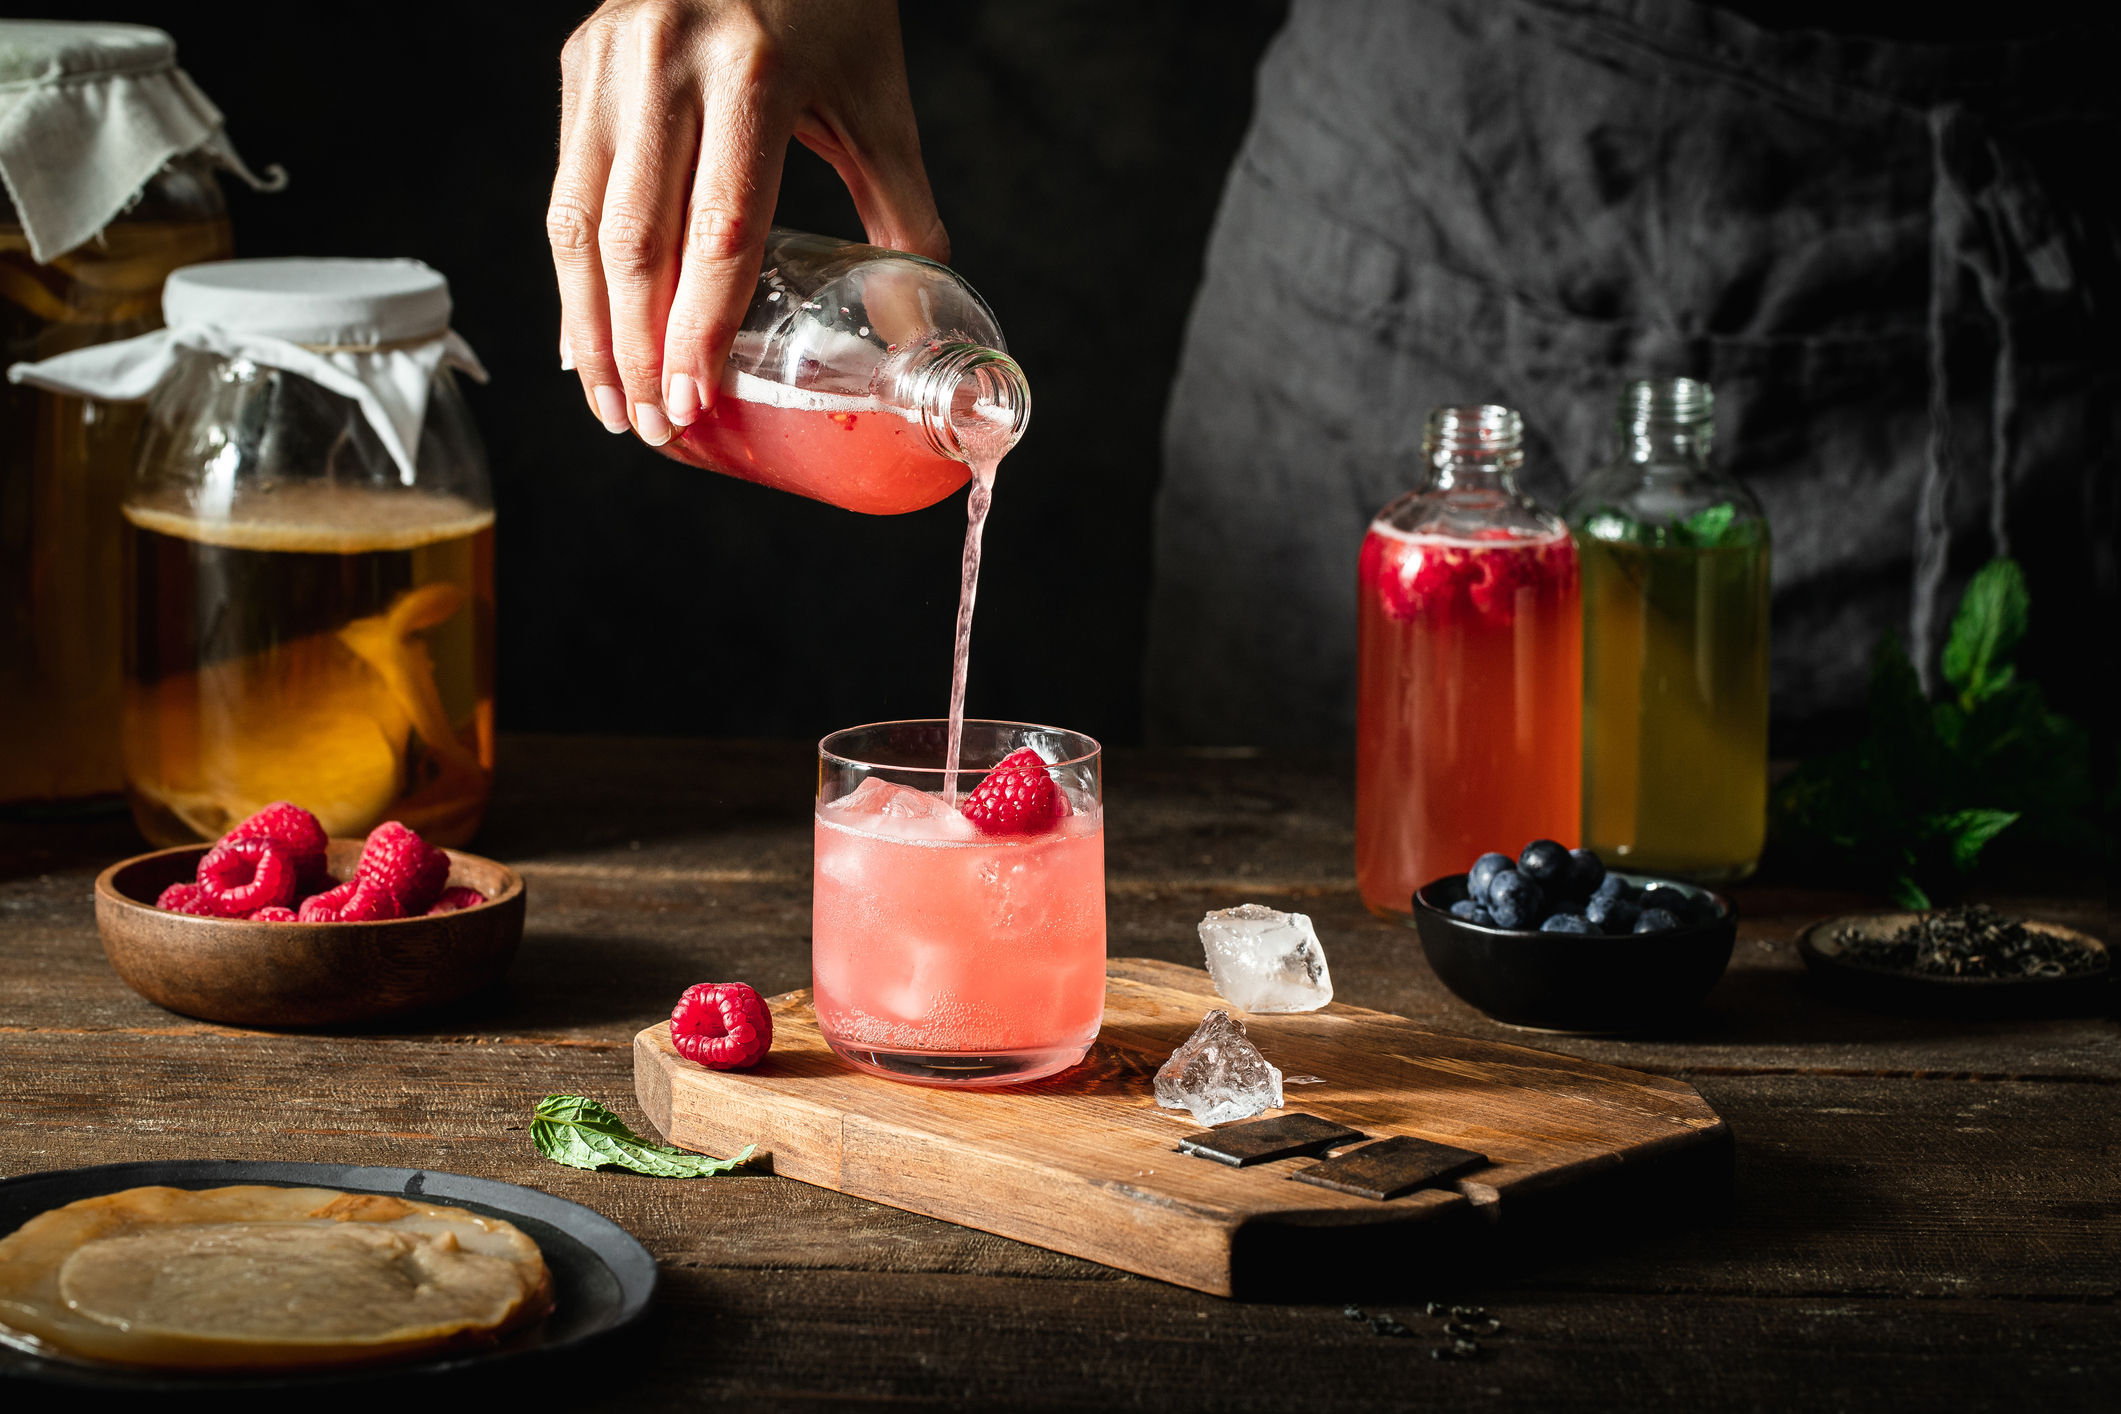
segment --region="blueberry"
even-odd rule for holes
[[[1472,899],[1456,901],[1448,911],[1455,917],[1486,926],[1493,926],[1493,920],[1488,910]]]
[[[1680,926],[1678,918],[1665,909],[1657,907],[1645,907],[1636,920],[1632,931],[1636,934],[1654,933],[1675,929]]]
[[[1618,875],[1607,872],[1592,892],[1592,899],[1605,898],[1623,900],[1627,898],[1627,885]]]
[[[1632,931],[1641,911],[1637,905],[1613,895],[1598,894],[1593,896],[1584,909],[1584,916],[1608,934],[1623,934]]]
[[[1494,875],[1500,871],[1514,867],[1509,856],[1494,852],[1482,854],[1475,862],[1467,876],[1468,897],[1475,900],[1484,900],[1490,883]]]
[[[1490,911],[1497,926],[1510,929],[1528,929],[1534,927],[1542,913],[1543,893],[1534,881],[1514,869],[1499,871],[1490,882],[1488,892]]]
[[[1570,850],[1571,863],[1568,875],[1569,891],[1573,897],[1587,898],[1593,895],[1606,878],[1605,866],[1594,853],[1585,849]]]
[[[1602,931],[1582,916],[1568,913],[1555,913],[1541,924],[1540,932],[1592,935]]]
[[[1537,839],[1525,846],[1518,859],[1518,871],[1541,885],[1557,884],[1563,877],[1570,864],[1569,852],[1561,845],[1553,840]]]
[[[1693,898],[1683,890],[1664,884],[1654,884],[1645,889],[1641,897],[1641,904],[1644,909],[1661,909],[1677,919],[1691,920],[1696,912]]]

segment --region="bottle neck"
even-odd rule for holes
[[[1639,380],[1622,390],[1618,419],[1623,458],[1628,462],[1654,471],[1690,472],[1708,467],[1714,433],[1712,393],[1708,384],[1686,378]]]
[[[914,348],[893,377],[894,400],[915,412],[930,449],[939,455],[974,465],[996,461],[1022,437],[1030,414],[1029,384],[1021,368],[1008,355],[988,346],[971,342],[930,338]]]
[[[1426,472],[1421,491],[1466,496],[1517,497],[1515,474],[1523,461],[1521,418],[1515,411],[1495,404],[1436,408],[1429,414],[1424,437]]]
[[[1492,494],[1497,497],[1516,497],[1515,466],[1506,468],[1494,462],[1469,459],[1453,459],[1432,464],[1422,488],[1425,492],[1464,495]]]

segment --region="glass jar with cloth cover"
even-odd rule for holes
[[[221,115],[177,65],[170,36],[142,26],[0,20],[0,175],[10,203],[0,214],[0,350],[5,362],[32,360],[158,328],[163,280],[175,267],[232,255],[230,228],[214,170],[225,169],[262,188],[284,183],[283,173],[263,182],[244,167],[227,138]],[[36,811],[69,810],[117,795],[120,786],[120,499],[142,410],[20,386],[0,387],[0,741],[0,805]]]
[[[142,831],[159,844],[214,837],[267,803],[285,798],[313,811],[334,837],[359,836],[384,819],[402,820],[436,843],[464,844],[477,829],[490,788],[493,741],[493,511],[485,453],[450,370],[486,377],[472,349],[449,328],[451,301],[444,276],[415,260],[290,259],[222,262],[179,270],[165,286],[166,329],[9,370],[10,379],[82,396],[151,399],[126,496],[123,755],[127,793]]]

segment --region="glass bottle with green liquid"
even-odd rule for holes
[[[1763,509],[1742,483],[1718,470],[1711,458],[1713,393],[1707,383],[1681,378],[1630,382],[1619,399],[1621,453],[1575,489],[1562,509],[1576,539],[1581,570],[1584,653],[1583,843],[1609,865],[1710,883],[1742,879],[1754,871],[1765,839],[1769,681],[1770,536]]]

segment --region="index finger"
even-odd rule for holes
[[[714,404],[734,337],[753,299],[794,120],[791,106],[774,100],[762,105],[756,83],[719,81],[707,92],[699,163],[688,205],[681,272],[667,320],[664,359],[666,405],[672,421],[684,426]]]

